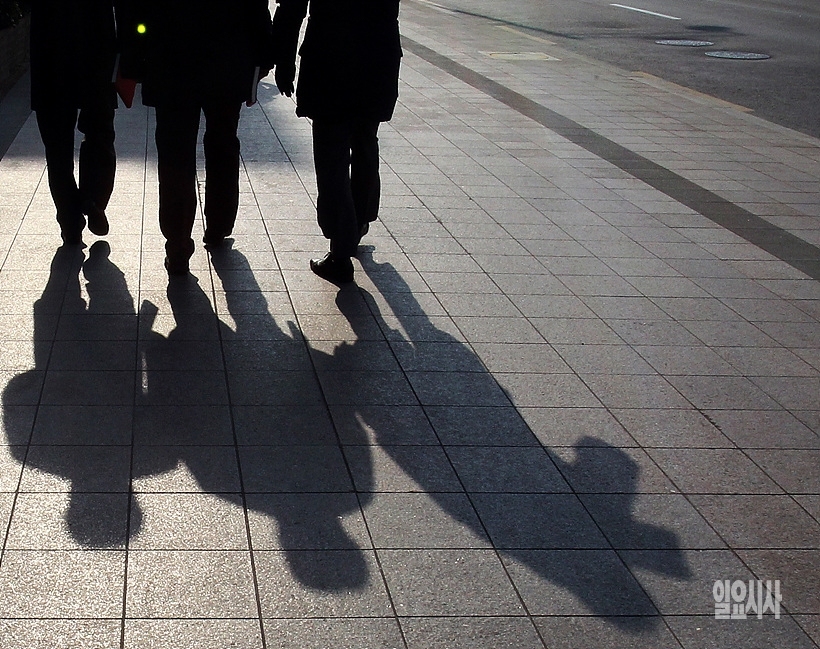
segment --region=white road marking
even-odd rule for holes
[[[619,4],[611,3],[610,6],[621,8],[641,13],[655,16],[672,20],[681,20],[681,18],[676,17],[638,8],[633,7]]]

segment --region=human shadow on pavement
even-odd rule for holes
[[[141,429],[139,460],[135,462],[135,479],[163,474],[184,465],[202,490],[249,511],[254,550],[280,550],[293,577],[302,585],[321,591],[344,592],[364,588],[370,580],[370,569],[362,548],[365,538],[349,531],[344,519],[359,512],[360,505],[327,413],[306,345],[293,322],[286,333],[270,313],[265,298],[244,255],[231,248],[231,239],[211,253],[212,265],[223,286],[224,306],[232,325],[216,318],[212,302],[193,277],[170,281],[167,291],[175,325],[167,337],[154,332],[144,343],[144,404],[157,415],[147,415],[152,424]],[[214,426],[203,420],[206,403],[222,405],[212,413],[217,418],[230,407],[230,422]],[[224,356],[216,359],[196,358],[197,341],[206,341],[205,348],[221,348]],[[169,424],[161,413],[180,404],[188,404],[188,413]],[[212,333],[202,328],[215,321],[214,339],[207,343]],[[230,473],[238,459],[240,475]]]
[[[680,581],[690,579],[692,575],[675,532],[636,519],[633,512],[641,468],[626,452],[594,437],[592,430],[576,442],[574,460],[566,461],[538,442],[507,395],[472,350],[449,333],[438,328],[425,313],[402,277],[391,264],[374,262],[370,247],[360,247],[359,260],[381,300],[362,290],[377,321],[390,342],[439,439],[462,487],[466,490],[474,510],[457,505],[451,493],[441,493],[441,480],[408,460],[407,448],[391,444],[387,430],[373,426],[374,441],[438,503],[439,507],[481,539],[490,538],[533,614],[577,615],[581,613],[571,602],[562,603],[547,581],[572,593],[592,614],[608,617],[614,625],[634,633],[646,632],[659,623],[659,612],[631,571],[640,567]],[[613,520],[619,538],[637,539],[639,545],[628,548],[664,550],[660,552],[621,553],[611,539]],[[601,494],[593,517],[583,500],[585,494]],[[362,320],[351,315],[349,319],[354,331]],[[531,580],[537,574],[540,584]]]
[[[122,271],[109,260],[110,249],[107,243],[99,240],[91,246],[87,260],[81,247],[64,245],[54,254],[46,287],[34,306],[34,368],[13,378],[3,392],[4,427],[12,455],[25,469],[20,490],[30,498],[65,489],[64,482],[68,482],[69,500],[64,516],[65,528],[76,543],[91,548],[123,547],[126,541],[128,508],[131,417],[136,323],[134,305]],[[140,530],[141,513],[137,502],[131,499],[131,529]],[[89,299],[87,305],[81,294],[80,273],[84,276]],[[48,517],[53,510],[37,507],[31,516]],[[35,409],[34,419],[20,417],[21,408]],[[18,511],[26,512],[25,497],[18,499]],[[60,540],[40,539],[47,546]],[[131,339],[115,340],[124,333]]]

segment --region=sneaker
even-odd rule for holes
[[[335,284],[349,283],[353,281],[354,273],[354,269],[352,261],[348,257],[340,258],[333,257],[333,253],[329,252],[321,259],[312,259],[310,262],[310,267],[313,272],[320,277]]]

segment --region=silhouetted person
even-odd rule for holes
[[[117,48],[115,21],[115,0],[33,0],[31,24],[31,101],[45,149],[50,190],[56,207],[63,240],[66,244],[81,244],[87,215],[89,230],[98,236],[107,234],[109,227],[105,211],[113,190],[116,160],[114,145],[114,113],[117,103],[113,80]],[[84,134],[79,161],[79,184],[74,176],[74,149],[75,127]]]
[[[166,268],[171,275],[187,274],[194,247],[192,233],[197,207],[196,152],[200,115],[204,113],[206,122],[204,141],[206,179],[204,212],[206,223],[204,244],[217,247],[233,230],[238,209],[240,148],[237,132],[242,103],[251,100],[257,81],[271,69],[271,19],[267,0],[138,0],[140,4],[128,40],[135,47],[129,54],[129,64],[143,80],[143,103],[156,108],[156,142],[158,155],[160,228],[166,239]]]
[[[317,217],[322,233],[330,242],[330,251],[323,259],[310,261],[313,272],[330,281],[339,283],[353,281],[353,257],[360,241],[378,215],[380,188],[377,132],[380,123],[391,119],[398,98],[398,80],[401,51],[398,21],[399,0],[357,0],[346,2],[331,0],[310,0],[310,14],[303,44],[299,52],[301,60],[298,84],[296,91],[297,115],[312,119],[314,161],[317,179]],[[279,5],[274,16],[274,41],[276,48],[276,82],[280,92],[288,96],[293,93],[298,36],[309,0],[278,0]]]

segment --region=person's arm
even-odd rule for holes
[[[293,94],[296,66],[296,59],[299,35],[302,23],[307,13],[308,0],[277,0],[277,7],[272,20],[273,57],[275,65],[275,80],[280,92],[289,97]]]

